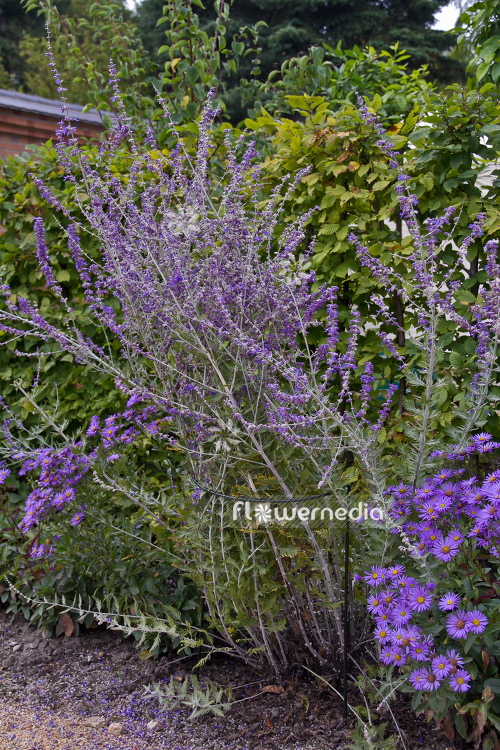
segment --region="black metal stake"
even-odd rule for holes
[[[200,621],[199,626],[201,631],[203,625],[204,613],[204,599],[202,598],[201,602]],[[198,648],[198,662],[200,661],[201,657],[202,648],[202,644],[200,644]],[[196,676],[199,681],[200,672],[200,668],[199,665],[196,669]],[[201,638],[201,634],[200,632],[200,636]]]
[[[349,519],[347,517],[345,535],[345,574],[344,587],[345,591],[344,604],[344,658],[343,671],[344,715],[344,719],[346,719],[348,715],[348,695],[347,691],[348,657],[348,615],[349,593]]]

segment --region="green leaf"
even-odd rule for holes
[[[451,366],[459,370],[461,369],[464,363],[464,360],[462,356],[456,352],[452,351],[449,356]]]
[[[463,739],[467,741],[467,732],[464,718],[462,715],[457,713],[455,716],[454,722],[458,732]]]
[[[193,85],[198,79],[199,77],[199,72],[196,66],[192,65],[187,68],[186,73],[189,83]]]

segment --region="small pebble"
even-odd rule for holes
[[[107,723],[105,718],[95,716],[89,717],[84,720],[84,725],[89,726],[93,728],[101,728],[105,727]]]
[[[120,736],[123,732],[123,725],[117,722],[114,722],[109,725],[108,729],[108,733],[113,736]]]

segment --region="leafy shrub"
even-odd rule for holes
[[[395,358],[413,392],[403,403],[410,417],[403,426],[404,444],[386,458],[377,444],[398,383],[391,383],[381,407],[371,362],[365,360],[360,390],[353,390],[349,375],[357,368],[356,352],[362,328],[360,311],[350,310],[348,338],[341,345],[336,287],[316,286],[307,255],[298,256],[309,214],[284,229],[276,251],[271,243],[278,220],[276,204],[286,205],[278,191],[262,211],[251,145],[239,163],[228,139],[225,143],[228,173],[209,193],[210,122],[213,112],[204,112],[195,163],[179,147],[168,160],[157,151],[136,152],[130,173],[134,177],[121,185],[105,162],[114,163],[109,146],[125,136],[124,122],[119,119],[103,148],[100,170],[85,165],[85,182],[92,205],[78,203],[87,223],[102,242],[103,264],[88,265],[80,250],[81,223],[68,224],[68,244],[84,285],[87,304],[97,327],[110,330],[127,356],[120,359],[80,333],[69,318],[63,327],[51,325],[27,299],[12,300],[1,317],[10,333],[53,339],[78,360],[113,376],[117,388],[128,397],[126,409],[103,420],[95,414],[85,434],[72,439],[61,432],[37,452],[16,419],[4,425],[9,453],[22,472],[34,472],[38,482],[27,503],[22,526],[30,531],[57,512],[74,513],[74,500],[92,491],[94,481],[143,507],[164,529],[172,529],[182,569],[206,596],[213,642],[258,667],[262,654],[277,673],[305,653],[310,661],[328,665],[338,660],[344,636],[338,606],[344,595],[339,564],[329,557],[338,548],[335,529],[324,524],[315,532],[302,514],[297,526],[272,529],[264,523],[229,525],[221,499],[262,492],[271,500],[277,490],[297,509],[295,497],[327,488],[346,511],[360,500],[385,508],[385,485],[397,471],[416,485],[434,464],[433,451],[443,446],[437,418],[447,410],[441,394],[448,381],[434,372],[448,350],[438,334],[440,320],[452,319],[459,339],[462,331],[478,338],[470,382],[453,375],[459,396],[448,436],[464,444],[473,429],[484,422],[491,401],[490,386],[496,369],[497,313],[491,302],[497,280],[492,241],[487,247],[490,285],[474,307],[463,310],[460,288],[470,245],[482,235],[484,217],[478,218],[456,253],[455,264],[443,271],[439,255],[455,210],[428,222],[424,235],[418,227],[408,175],[400,173],[395,188],[399,209],[414,241],[405,262],[413,268],[413,280],[384,265],[354,234],[349,237],[362,267],[369,269],[380,287],[396,295],[415,312],[415,329],[405,332],[420,355],[420,378],[381,326],[377,332],[387,355]],[[162,462],[170,449],[182,450],[197,488],[189,500],[185,472],[155,489],[128,464],[125,457],[144,433]],[[359,566],[364,545],[367,558],[390,559],[395,542],[392,521],[369,523],[352,530],[354,564]],[[358,116],[362,127],[376,132],[389,169],[397,170],[399,156],[363,102]],[[51,271],[42,221],[36,220],[37,254],[48,284],[63,303],[64,295]],[[71,139],[63,150],[68,175],[78,168],[79,150]],[[359,649],[364,627],[362,614],[353,602],[353,647]],[[379,319],[398,327],[382,296],[378,298]],[[110,289],[120,304],[120,315],[105,302]],[[307,343],[310,332],[320,329],[323,335],[312,349]],[[178,623],[168,617],[160,628],[181,633]],[[69,521],[79,524],[84,509]]]
[[[296,119],[277,118],[266,113],[245,123],[252,133],[265,132],[272,146],[266,151],[265,171],[267,196],[289,174],[311,168],[285,203],[289,220],[313,211],[307,226],[307,238],[315,237],[314,252],[310,258],[310,268],[315,271],[317,283],[338,286],[340,337],[345,343],[352,308],[358,309],[365,321],[359,342],[363,352],[355,375],[359,385],[365,361],[372,361],[378,383],[400,381],[398,405],[402,420],[409,418],[403,408],[407,383],[399,377],[398,363],[383,355],[376,332],[380,319],[375,297],[381,295],[392,316],[393,323],[386,322],[386,333],[397,336],[398,349],[419,369],[421,365],[421,351],[413,346],[406,332],[418,322],[412,304],[406,306],[397,290],[412,282],[415,269],[410,261],[415,241],[407,232],[396,193],[397,173],[390,166],[378,128],[386,118],[383,99],[377,95],[368,105],[380,124],[363,120],[356,106],[343,106],[335,111],[326,97],[304,95],[287,97]],[[415,104],[415,109],[387,130],[387,138],[404,154],[405,170],[411,177],[414,192],[419,201],[419,214],[423,222],[444,211],[451,205],[456,207],[457,220],[450,225],[439,255],[437,274],[447,275],[455,264],[456,252],[451,241],[460,246],[469,234],[469,226],[480,212],[485,214],[484,230],[490,239],[500,237],[497,159],[500,147],[497,105],[480,93],[449,89],[446,95],[431,93]],[[440,375],[454,371],[454,376],[441,391],[444,408],[437,417],[443,434],[453,417],[459,394],[454,379],[472,380],[471,366],[474,347],[455,336],[454,320],[440,318],[438,332],[444,347],[443,358],[439,363]],[[466,250],[469,264],[461,279],[461,307],[475,303],[479,285],[486,280],[485,253],[479,238],[474,238]],[[385,265],[393,265],[398,274],[394,288],[383,288],[363,264],[348,236],[353,227],[372,255]],[[488,428],[497,440],[500,436],[498,416],[493,410],[488,416]],[[387,425],[396,444],[402,437],[400,418]],[[312,344],[324,343],[318,329],[310,333]],[[489,178],[484,180],[485,164],[489,161]],[[288,227],[286,217],[281,228]]]

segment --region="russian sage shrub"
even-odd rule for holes
[[[0,314],[2,329],[12,337],[35,336],[42,342],[52,341],[99,374],[111,375],[119,391],[128,399],[125,411],[103,418],[97,413],[78,435],[66,435],[49,414],[40,412],[51,438],[36,440],[6,406],[4,445],[12,465],[3,469],[4,478],[14,468],[34,481],[21,525],[31,535],[55,513],[65,513],[75,525],[86,521],[80,497],[94,483],[112,495],[128,497],[173,538],[178,567],[197,585],[207,604],[210,643],[259,667],[265,662],[278,674],[297,661],[337,669],[345,636],[340,608],[346,593],[350,598],[351,659],[363,648],[369,623],[349,579],[345,593],[338,529],[331,517],[315,528],[312,514],[301,512],[300,497],[326,493],[345,512],[365,503],[362,523],[350,525],[352,564],[360,572],[366,562],[390,563],[398,543],[386,490],[397,478],[416,487],[436,463],[433,451],[441,449],[433,420],[443,382],[433,376],[440,354],[435,327],[442,316],[452,316],[459,331],[478,337],[477,376],[468,390],[467,407],[457,415],[463,426],[448,437],[463,446],[484,418],[495,359],[490,353],[498,338],[496,310],[480,304],[465,315],[453,306],[460,278],[435,278],[439,240],[453,212],[430,222],[421,234],[407,177],[401,174],[397,188],[402,214],[414,238],[414,282],[399,281],[352,235],[359,257],[380,282],[417,310],[418,327],[406,333],[423,353],[424,367],[417,376],[399,353],[389,331],[397,324],[381,300],[379,334],[385,353],[396,358],[413,392],[406,406],[413,418],[407,425],[404,450],[388,457],[377,442],[399,383],[391,383],[384,394],[374,390],[374,366],[356,351],[364,321],[354,306],[349,313],[347,343],[341,344],[336,287],[316,285],[304,236],[308,213],[277,234],[281,205],[305,173],[300,171],[288,185],[279,185],[263,208],[254,146],[225,141],[227,173],[215,184],[210,171],[212,111],[209,102],[199,125],[198,150],[192,160],[179,144],[168,158],[160,152],[150,131],[144,149],[135,141],[126,117],[120,114],[102,147],[99,169],[88,163],[78,146],[74,127],[66,116],[61,126],[58,150],[65,173],[91,200],[80,207],[85,219],[77,223],[45,184],[38,183],[46,198],[66,216],[69,248],[82,281],[89,316],[99,331],[110,332],[120,344],[119,352],[93,340],[79,323],[52,272],[42,219],[35,219],[38,258],[48,286],[68,310],[63,326],[51,325],[30,298],[11,299],[9,287],[2,286],[8,309]],[[182,451],[186,468],[160,489],[131,469],[126,456],[145,433],[153,442],[159,467],[171,450]],[[285,501],[297,522],[270,524],[265,502],[259,513],[231,524],[231,513],[239,497]],[[127,138],[135,158],[124,180],[107,167],[115,148]],[[398,155],[362,102],[361,115],[376,129],[393,168],[398,170]],[[101,242],[102,261],[87,261],[80,237],[88,231]],[[141,621],[144,630],[177,633],[180,625],[167,617]],[[353,392],[350,381],[360,365],[360,392]],[[309,332],[320,329],[319,345],[309,346]],[[376,420],[367,418],[372,401],[379,405]],[[468,241],[482,232],[479,218]],[[36,548],[42,558],[49,550]]]

